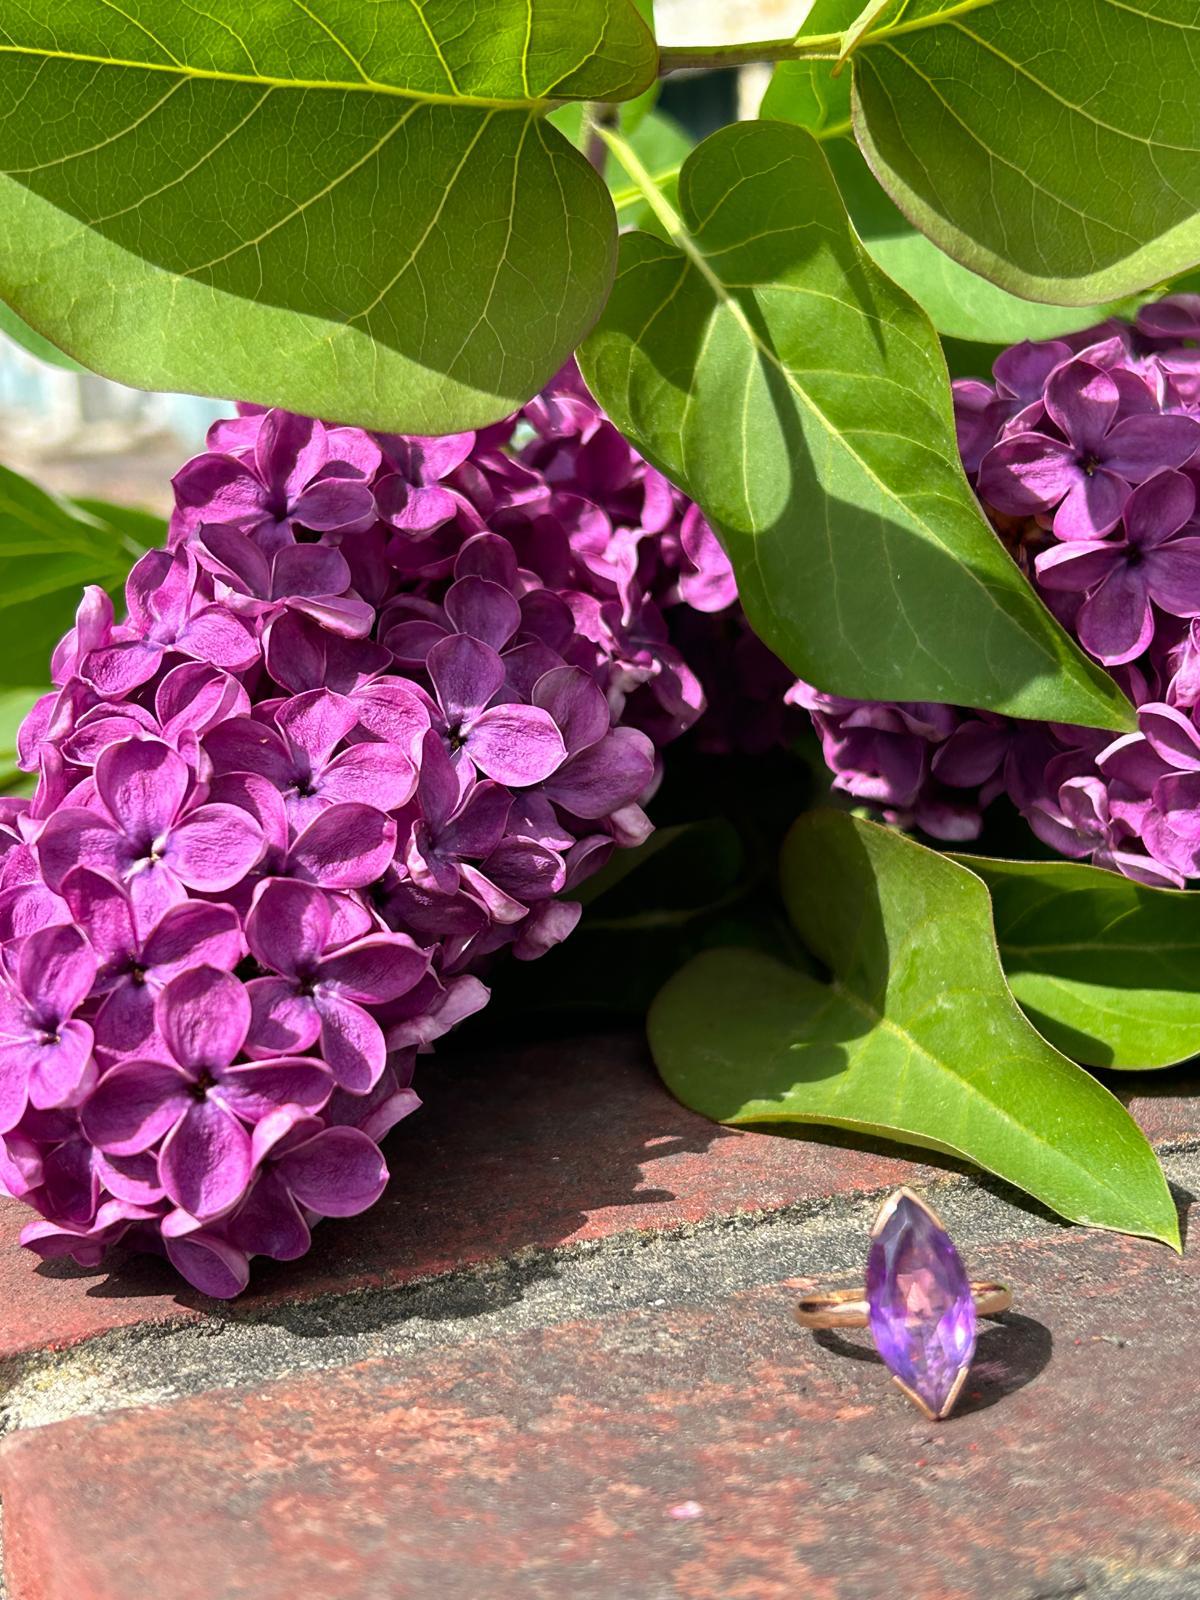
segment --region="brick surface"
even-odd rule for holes
[[[740,1212],[771,1212],[930,1178],[930,1171],[867,1145],[721,1128],[682,1108],[661,1088],[639,1039],[611,1037],[539,1045],[520,1051],[429,1061],[419,1082],[426,1104],[394,1132],[386,1146],[393,1177],[383,1200],[364,1217],[320,1225],[311,1254],[293,1264],[254,1263],[253,1293],[238,1302],[239,1314],[275,1301],[409,1282],[535,1248],[572,1245],[638,1230],[669,1230]],[[149,1257],[117,1257],[112,1268],[86,1272],[69,1264],[40,1264],[16,1244],[29,1210],[0,1201],[0,1360],[45,1348],[64,1348],[116,1328],[229,1313],[188,1290],[165,1265]],[[1176,1074],[1115,1082],[1151,1137],[1173,1145],[1200,1136],[1200,1115]]]
[[[660,1305],[425,1353],[406,1363],[376,1362],[242,1392],[73,1421],[14,1436],[0,1457],[11,1600],[251,1600],[397,1600],[435,1594],[449,1600],[871,1600],[992,1600],[1200,1592],[1200,1400],[1195,1389],[1195,1312],[1200,1263],[1136,1241],[1081,1231],[1039,1236],[989,1251],[986,1267],[1023,1286],[1017,1312],[984,1332],[961,1414],[941,1425],[924,1423],[890,1385],[862,1336],[803,1334],[788,1318],[798,1280],[699,1303],[670,1299]]]
[[[875,1152],[716,1126],[678,1105],[661,1087],[639,1040],[601,1037],[467,1059],[430,1060],[418,1082],[426,1104],[394,1131],[386,1147],[393,1178],[382,1201],[362,1218],[320,1224],[311,1254],[294,1264],[254,1263],[254,1292],[237,1303],[246,1311],[270,1301],[409,1282],[535,1247],[577,1244],[629,1231],[670,1229],[738,1211],[772,1211],[837,1195],[870,1192],[907,1180],[915,1169],[900,1158]],[[114,1328],[210,1314],[221,1309],[186,1289],[166,1266],[148,1257],[120,1259],[112,1270],[84,1271],[69,1264],[40,1264],[16,1244],[29,1210],[0,1202],[0,1359],[43,1348],[63,1348]]]

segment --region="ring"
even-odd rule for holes
[[[865,1286],[815,1292],[800,1299],[793,1309],[796,1322],[808,1329],[844,1329],[869,1327],[876,1347],[894,1382],[930,1421],[943,1419],[951,1413],[966,1379],[975,1347],[977,1317],[998,1317],[1012,1308],[1013,1295],[1005,1283],[969,1280],[955,1246],[937,1213],[910,1189],[900,1188],[884,1201],[871,1227]]]
[[[859,1329],[869,1326],[868,1302],[862,1287],[806,1296],[797,1302],[794,1311],[795,1320],[803,1327],[814,1329]],[[1013,1299],[1010,1287],[996,1282],[971,1282],[970,1287],[977,1317],[995,1317],[1011,1309]]]

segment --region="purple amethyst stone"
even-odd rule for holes
[[[976,1342],[976,1313],[969,1280],[953,1242],[932,1213],[912,1194],[903,1190],[885,1209],[873,1235],[867,1263],[866,1290],[870,1330],[881,1358],[903,1385],[936,1417],[944,1415],[952,1404],[960,1372],[970,1363]]]

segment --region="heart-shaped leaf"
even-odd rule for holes
[[[0,295],[33,327],[94,370],[139,386],[241,397],[372,426],[429,434],[490,422],[527,399],[570,353],[602,305],[614,269],[615,217],[603,182],[542,114],[558,99],[631,99],[651,84],[657,60],[653,37],[630,0],[498,0],[471,10],[452,0],[324,0],[318,11],[290,0],[213,0],[201,7],[170,0],[57,0],[50,8],[0,0]]]
[[[1152,888],[1099,868],[1076,862],[1016,862],[960,857],[990,888],[1000,955],[1012,992],[1040,1031],[1067,1055],[1094,1066],[1136,1070],[1171,1065],[1200,1052],[1200,897],[1193,892]]]
[[[626,144],[614,144],[669,233],[669,241],[637,232],[622,236],[617,286],[581,357],[588,384],[617,424],[649,458],[701,503],[734,562],[744,607],[755,630],[799,675],[827,690],[858,698],[950,701],[1044,719],[1127,728],[1133,712],[1110,678],[1082,654],[1044,608],[985,522],[958,462],[946,368],[933,329],[920,309],[876,268],[855,237],[819,145],[799,127],[762,121],[727,127],[701,144],[683,165],[674,210]]]
[[[1124,296],[1184,270],[1200,260],[1200,112],[1196,70],[1200,12],[1196,0],[1157,0],[1145,5],[1108,0],[912,0],[893,25],[887,18],[862,41],[854,57],[854,131],[871,166],[902,212],[955,259],[1018,295],[1059,304],[1083,304]]]
[[[654,1057],[667,1086],[686,1104],[719,1121],[737,1123],[820,1123],[867,1131],[950,1151],[1004,1178],[1070,1219],[1178,1243],[1176,1213],[1155,1154],[1128,1113],[1105,1088],[1043,1040],[1014,1003],[998,960],[986,887],[971,871],[893,831],[825,810],[802,817],[783,847],[782,882],[790,916],[805,944],[830,972],[824,983],[757,951],[723,950],[698,955],[668,983],[651,1008],[649,1034]]]

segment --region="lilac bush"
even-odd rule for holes
[[[225,1297],[244,1288],[252,1256],[292,1259],[307,1250],[314,1220],[363,1211],[385,1187],[380,1137],[419,1104],[412,1082],[416,1056],[489,998],[483,977],[498,950],[534,959],[570,933],[580,911],[570,892],[617,848],[639,844],[651,827],[641,804],[657,783],[657,750],[698,719],[704,691],[669,636],[664,607],[728,607],[733,587],[718,546],[682,497],[622,441],[569,370],[519,416],[482,434],[435,439],[388,437],[252,407],[212,428],[207,451],[178,472],[168,546],[142,556],[129,577],[121,622],[103,590],[89,589],[53,660],[53,684],[20,730],[21,764],[37,777],[32,799],[4,799],[0,813],[0,1124],[3,1185],[39,1213],[22,1238],[36,1252],[94,1265],[116,1241],[164,1253],[195,1288]]]
[[[1134,324],[1114,322],[1067,339],[1014,346],[996,359],[991,382],[961,381],[954,385],[960,448],[966,470],[995,529],[1050,610],[1122,687],[1137,708],[1139,732],[1117,737],[1065,725],[1025,723],[951,706],[854,702],[798,685],[791,695],[810,710],[836,787],[882,811],[888,819],[952,842],[976,838],[987,806],[1004,794],[1013,802],[1040,840],[1066,857],[1089,860],[1149,884],[1181,886],[1200,877],[1200,521],[1200,296],[1181,294],[1144,307]]]

